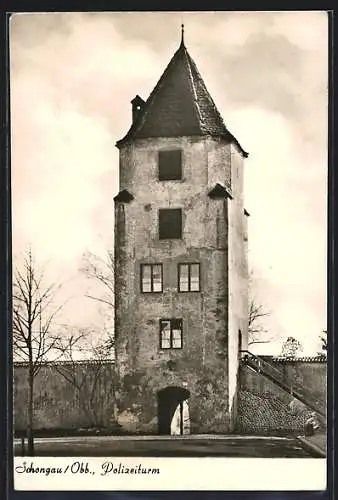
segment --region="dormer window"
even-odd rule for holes
[[[175,180],[182,180],[182,150],[169,150],[167,151],[159,151],[158,162],[158,177],[160,181]]]
[[[145,102],[139,95],[135,95],[137,96],[131,101],[132,105],[132,115],[133,123],[135,123],[143,108],[145,104]]]

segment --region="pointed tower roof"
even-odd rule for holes
[[[244,156],[249,156],[226,127],[220,114],[204,83],[195,63],[189,54],[184,43],[184,28],[182,24],[182,32],[181,43],[155,87],[125,137],[116,143],[118,148],[130,140],[155,137],[206,136],[222,137],[237,144]]]

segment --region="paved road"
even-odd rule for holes
[[[233,436],[202,438],[191,436],[187,439],[138,438],[104,437],[95,437],[57,438],[37,438],[35,442],[35,456],[84,456],[88,457],[111,456],[124,456],[197,457],[205,456],[234,457],[254,457],[265,458],[276,457],[287,458],[314,457],[309,451],[304,449],[296,439],[292,438]],[[15,455],[21,455],[19,440],[15,440]]]

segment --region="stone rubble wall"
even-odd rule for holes
[[[310,416],[312,410],[267,378],[245,365],[241,365],[239,378],[238,409],[236,427],[236,432],[246,434],[258,434],[263,435],[296,433],[303,432],[306,419]],[[282,360],[274,361],[270,360],[284,375],[285,381],[296,381],[305,385],[311,392],[312,396],[325,400],[326,388],[326,362],[312,360],[288,361]]]

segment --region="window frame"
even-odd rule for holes
[[[160,350],[166,351],[174,349],[175,350],[179,350],[183,349],[183,319],[181,318],[162,318],[160,319],[159,320],[159,346]],[[170,324],[170,347],[163,347],[162,344],[162,322],[169,322]],[[179,347],[174,347],[173,344],[173,327],[172,322],[175,321],[179,321],[180,323],[180,328],[181,336],[180,338],[181,342],[181,346]]]
[[[140,290],[142,294],[159,293],[163,293],[163,264],[161,263],[141,263],[140,266]],[[160,266],[161,270],[161,290],[157,291],[152,288],[154,288],[154,284],[153,269],[156,266]],[[149,291],[144,291],[143,288],[143,283],[144,269],[149,266],[151,270],[150,275],[151,290]]]
[[[181,207],[172,207],[168,208],[159,208],[158,211],[158,239],[162,241],[169,240],[182,240],[183,236],[183,211]],[[166,211],[167,212],[172,211],[179,212],[180,214],[180,236],[176,237],[161,237],[161,218],[160,214]]]
[[[177,264],[177,288],[179,293],[200,293],[201,291],[201,263],[199,262],[181,262]],[[181,270],[181,266],[185,266],[183,265],[188,266],[188,290],[181,290],[180,283]],[[199,280],[198,281],[198,290],[191,290],[191,266],[193,265],[198,265],[198,276]]]
[[[176,181],[182,181],[183,179],[183,150],[178,148],[177,149],[173,149],[161,150],[158,151],[157,164],[157,174],[158,180],[159,182]],[[173,152],[179,152],[180,160],[180,175],[179,177],[161,178],[160,171],[160,161],[161,155],[165,155],[167,153],[171,153]]]

